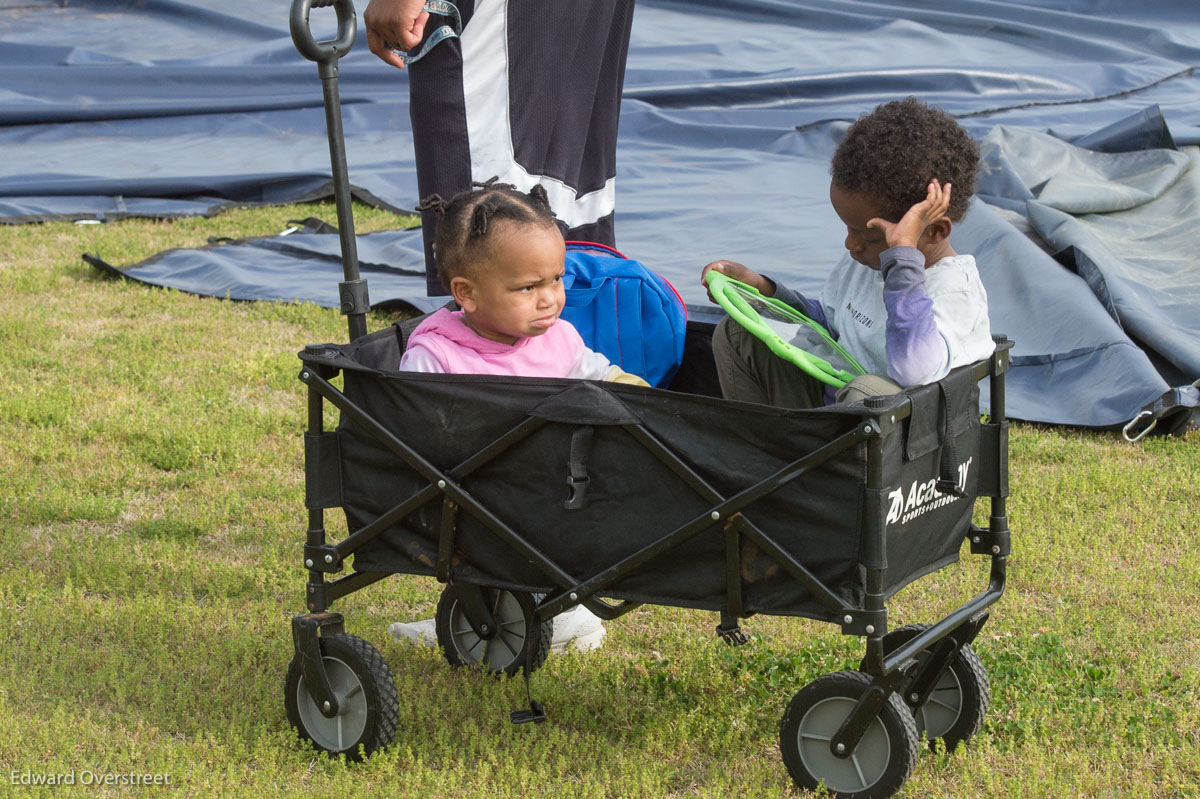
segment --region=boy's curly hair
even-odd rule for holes
[[[521,224],[544,226],[557,226],[545,188],[537,184],[527,193],[510,184],[500,183],[496,177],[484,182],[473,182],[471,188],[457,193],[448,203],[438,195],[431,195],[422,201],[416,210],[437,212],[440,216],[435,232],[434,255],[438,274],[448,290],[451,278],[468,274],[472,264],[485,254],[497,222],[507,220]]]
[[[833,183],[843,190],[867,195],[877,200],[884,217],[897,222],[911,206],[925,199],[929,182],[933,178],[952,185],[951,203],[947,215],[954,222],[962,217],[973,194],[979,166],[979,146],[948,113],[925,104],[913,97],[878,105],[874,111],[861,117],[852,125],[833,156],[831,170]]]

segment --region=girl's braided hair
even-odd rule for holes
[[[452,278],[468,274],[472,266],[486,252],[497,222],[506,220],[519,224],[553,227],[556,223],[545,189],[537,184],[525,193],[512,185],[498,182],[498,177],[484,182],[473,182],[471,188],[458,193],[448,203],[437,194],[426,197],[416,209],[420,211],[433,211],[441,215],[435,231],[434,256],[439,276],[448,289]]]
[[[913,97],[878,105],[874,111],[859,118],[850,128],[832,159],[831,172],[833,183],[843,190],[868,196],[876,200],[884,216],[891,221],[898,221],[910,207],[926,198],[928,184],[933,178],[952,185],[951,203],[947,215],[954,222],[962,217],[974,192],[980,159],[978,146],[952,116],[942,110],[930,107]]]

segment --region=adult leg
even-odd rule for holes
[[[474,0],[464,0],[459,6],[465,23],[461,37],[438,44],[425,58],[410,67],[411,112],[420,196],[436,193],[448,199],[474,182],[496,177],[523,190],[542,184],[567,238],[587,239],[614,246],[615,163],[620,101],[634,0],[575,0],[559,3],[529,0],[483,3],[476,9]],[[444,293],[434,267],[432,244],[436,213],[423,215],[428,290],[431,295]]]
[[[419,199],[438,193],[447,201],[455,194],[470,187],[472,178],[463,84],[462,43],[457,39],[448,39],[435,46],[424,58],[408,67],[410,91],[410,116],[415,155]],[[428,296],[438,296],[450,293],[437,275],[433,253],[433,240],[439,216],[434,210],[421,213]],[[457,4],[465,24],[469,21],[474,9],[474,0],[460,0]],[[431,30],[443,24],[442,17],[431,17],[427,30]]]
[[[615,206],[616,149],[621,96],[634,6],[633,0],[575,0],[565,3],[548,3],[543,0],[509,0],[508,42],[511,59],[509,70],[509,116],[511,120],[513,161],[546,189],[568,239],[588,240],[616,246],[612,212]]]

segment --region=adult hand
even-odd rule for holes
[[[776,287],[774,282],[751,269],[739,263],[727,260],[718,260],[708,264],[702,269],[701,280],[708,293],[708,299],[712,302],[716,302],[708,288],[705,276],[711,269],[722,273],[731,278],[756,288],[763,295],[769,297],[774,295]]]
[[[867,222],[867,227],[879,230],[884,233],[888,247],[905,246],[918,247],[921,238],[928,226],[945,217],[949,207],[952,185],[948,183],[943,186],[936,178],[931,180],[928,186],[926,199],[912,206],[896,224],[881,218],[874,218]]]
[[[429,14],[423,10],[425,0],[370,0],[363,14],[369,50],[386,63],[399,68],[404,68],[404,62],[393,49],[408,51],[421,43]]]

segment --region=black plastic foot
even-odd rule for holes
[[[542,705],[536,701],[531,701],[529,709],[523,710],[515,710],[510,713],[510,721],[515,724],[535,723],[539,724],[546,721],[546,714]]]
[[[740,646],[748,643],[748,639],[741,629],[739,625],[735,624],[729,626],[719,625],[715,628],[717,634],[727,645],[734,646]]]

